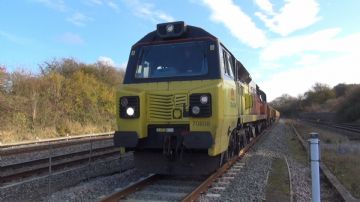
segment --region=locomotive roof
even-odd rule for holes
[[[174,23],[183,23],[183,28],[182,26],[183,31],[181,34],[171,37],[165,37],[159,33],[159,29],[161,29],[161,26],[165,26],[170,24],[172,23],[165,23],[157,25],[157,30],[155,30],[149,33],[133,45],[133,47],[135,47],[139,45],[151,43],[156,42],[163,42],[175,40],[188,40],[195,39],[193,40],[204,39],[208,39],[217,40],[217,37],[216,37],[203,29],[195,26],[187,25],[186,26],[184,22],[180,21],[181,22],[171,22]]]

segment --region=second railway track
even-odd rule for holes
[[[303,119],[302,121],[319,126],[325,127],[331,129],[337,130],[340,132],[341,132],[349,138],[349,140],[360,140],[360,126],[359,124],[341,123],[336,123],[328,122],[313,120]]]
[[[82,165],[98,159],[113,156],[119,153],[118,149],[111,146],[107,147],[94,149],[91,153],[88,151],[82,151],[61,155],[54,156],[50,158],[44,158],[13,164],[2,166],[1,171],[1,179],[0,184],[7,184],[16,181],[20,181],[26,178],[37,176],[48,175],[49,173],[49,169],[51,169],[51,172],[56,172],[65,168],[78,165]]]
[[[0,147],[1,151],[1,160],[0,177],[1,175],[0,185],[7,185],[23,181],[23,180],[46,175],[71,168],[75,166],[80,166],[88,164],[99,159],[119,155],[120,151],[112,146],[112,133],[103,133],[101,134],[97,134],[71,137],[51,139],[40,141],[3,145]]]
[[[104,133],[102,134],[95,134],[72,137],[60,138],[15,144],[1,145],[0,148],[1,167],[0,168],[0,201],[38,201],[42,198],[50,195],[55,192],[101,176],[105,176],[124,171],[133,168],[132,152],[121,155],[119,148],[113,147],[113,133]]]

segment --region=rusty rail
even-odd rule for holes
[[[34,175],[49,174],[56,171],[61,170],[67,167],[75,165],[87,165],[93,161],[97,159],[105,158],[109,156],[113,156],[120,153],[118,149],[113,147],[96,148],[91,153],[88,151],[83,151],[56,156],[46,158],[38,159],[31,161],[23,162],[15,164],[6,165],[1,168],[1,177],[0,184],[4,184],[16,180],[30,177]]]
[[[335,189],[339,194],[345,202],[352,202],[359,201],[353,197],[350,193],[342,184],[336,177],[334,174],[332,174],[328,167],[322,162],[320,162],[320,169],[324,175],[330,183]],[[290,123],[291,126],[301,145],[308,154],[309,151],[307,145],[305,141],[298,132],[294,126],[293,123]]]
[[[360,125],[355,124],[343,123],[336,123],[320,121],[304,119],[301,119],[301,120],[314,125],[324,127],[330,129],[336,130],[339,132],[341,132],[351,140],[360,140]]]
[[[185,197],[182,201],[185,202],[190,202],[195,201],[199,198],[201,194],[205,193],[211,186],[213,182],[224,174],[239,160],[252,148],[255,144],[265,133],[269,131],[268,129],[264,131],[263,132],[263,133],[259,135],[242,149],[240,151],[238,155],[238,156],[233,157],[230,161],[226,163],[214,173],[209,177],[200,185],[192,192]]]
[[[90,141],[92,142],[101,141],[114,138],[113,137],[113,132],[106,132],[108,133],[89,134],[87,135],[73,136],[57,138],[47,139],[36,141],[31,141],[0,145],[0,149],[1,155],[2,156],[17,154],[31,152],[44,150],[48,150],[49,149],[49,145],[51,145],[52,149],[69,146],[71,145],[75,145],[87,143]]]
[[[113,135],[112,131],[107,133],[91,134],[86,135],[48,139],[39,141],[14,143],[15,144],[0,145],[0,159],[4,160],[7,159],[17,159],[18,157],[21,159],[9,164],[1,163],[0,174],[1,179],[0,184],[6,184],[24,179],[28,179],[29,177],[47,175],[51,176],[52,172],[61,170],[67,167],[71,166],[88,164],[90,165],[93,160],[101,158],[109,157],[118,153],[120,154],[120,150],[107,143],[103,145],[102,141],[112,140]],[[74,151],[67,151],[66,147],[77,146]],[[94,146],[95,142],[101,144],[95,147]]]
[[[202,183],[181,201],[194,201],[199,198],[201,194],[206,192],[214,181],[218,178],[222,176],[227,170],[246,154],[246,152],[250,150],[255,143],[259,141],[262,136],[269,131],[273,127],[265,130],[242,149],[240,150],[239,154],[226,163],[211,175]],[[116,202],[122,199],[124,199],[131,194],[132,194],[141,190],[145,187],[152,184],[164,176],[153,174],[148,177],[140,180],[119,191],[117,191],[112,194],[101,200],[103,202]]]
[[[120,191],[118,191],[101,200],[103,202],[117,202],[122,199],[123,199],[131,194],[136,192],[151,184],[152,184],[159,179],[160,179],[160,175],[153,174],[136,182],[128,186]]]

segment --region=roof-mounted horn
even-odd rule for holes
[[[182,36],[186,31],[186,26],[184,22],[182,21],[178,21],[176,22],[162,23],[157,25],[157,32],[158,36],[164,39],[170,38],[174,38]]]

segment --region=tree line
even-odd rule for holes
[[[19,141],[40,138],[62,136],[76,134],[81,134],[87,132],[98,132],[115,130],[115,97],[116,89],[121,85],[124,75],[124,71],[100,62],[93,64],[86,64],[70,58],[65,59],[51,60],[39,65],[39,74],[35,75],[24,71],[19,71],[8,73],[5,67],[0,67],[0,125],[1,137],[0,142]]]
[[[312,88],[297,97],[295,97],[285,94],[277,98],[271,102],[272,106],[278,109],[282,114],[282,116],[289,117],[297,117],[300,113],[305,112],[331,112],[335,114],[337,121],[346,122],[350,122],[355,121],[360,119],[360,84],[347,84],[341,83],[331,88],[328,84],[316,83]]]
[[[70,58],[65,58],[43,62],[39,67],[39,74],[34,74],[23,71],[7,72],[5,67],[0,67],[0,143],[70,135],[115,130],[115,97],[116,89],[123,83],[124,71],[100,62],[89,64],[82,63]],[[339,84],[332,88],[325,84],[317,83],[304,94],[294,97],[284,94],[270,103],[286,117],[295,117],[304,112],[335,112],[340,121],[354,121],[360,119],[360,84]]]

